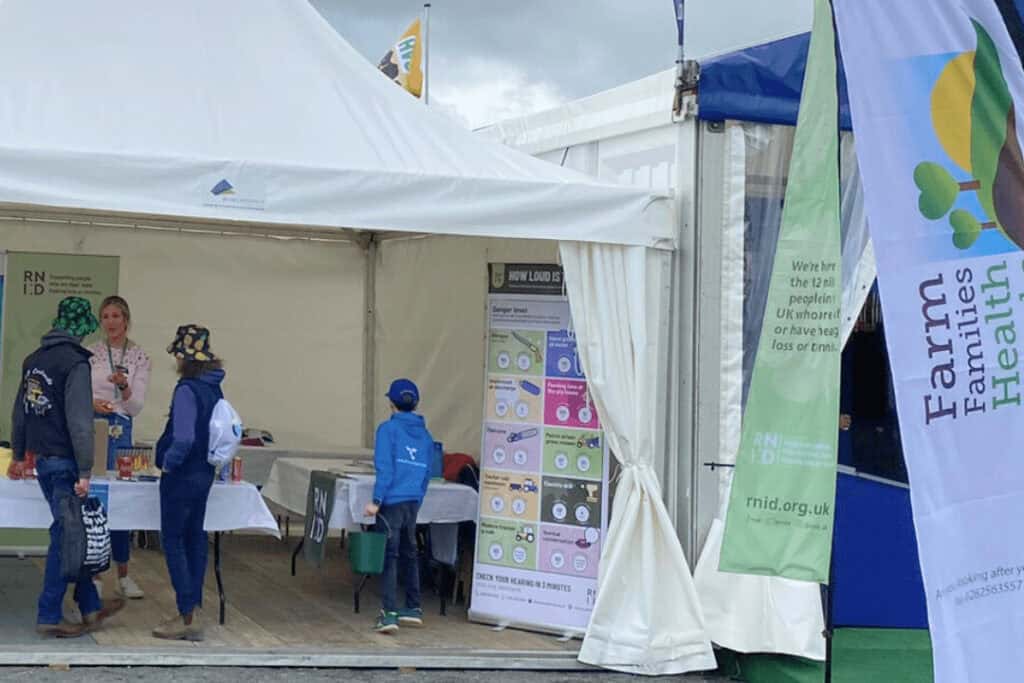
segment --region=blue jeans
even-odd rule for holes
[[[106,462],[106,469],[114,472],[117,468],[116,458],[118,449],[127,449],[133,446],[133,419],[116,413],[107,415],[96,414],[95,418],[106,420],[108,424],[108,432]],[[112,558],[116,564],[126,564],[130,561],[131,539],[131,530],[110,531]]]
[[[165,473],[160,481],[161,537],[170,579],[175,592],[178,612],[182,615],[189,615],[197,606],[201,608],[208,553],[208,537],[204,529],[207,501],[213,481],[209,474],[185,474]]]
[[[112,559],[116,564],[127,564],[130,559],[130,553],[132,541],[131,536],[132,532],[124,530],[114,531],[110,531]]]
[[[36,467],[38,482],[47,501],[54,519],[50,527],[50,542],[45,567],[43,588],[38,601],[38,624],[51,625],[60,623],[63,618],[62,607],[67,585],[61,575],[61,547],[64,527],[59,519],[59,504],[62,499],[74,495],[74,486],[77,482],[79,474],[77,464],[73,459],[41,457],[37,456]],[[83,615],[93,614],[101,609],[101,602],[90,577],[77,580],[74,597]]]
[[[381,506],[374,530],[388,534],[384,567],[380,584],[382,608],[385,612],[398,612],[396,599],[398,572],[401,571],[406,591],[405,602],[405,609],[420,609],[421,602],[416,535],[416,524],[420,503],[414,501]]]

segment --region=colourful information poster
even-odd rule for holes
[[[38,346],[40,339],[50,328],[60,301],[67,296],[78,296],[88,299],[95,309],[106,296],[118,293],[119,261],[118,257],[63,254],[8,252],[6,258],[5,279],[3,295],[2,356],[2,373],[0,377],[0,439],[8,440],[10,436],[10,410],[16,396],[23,359]]]
[[[568,301],[563,292],[561,268],[557,265],[490,264],[489,324],[481,465],[480,507],[471,617],[477,621],[566,633],[585,631],[596,595],[599,558],[608,518],[608,455],[599,419],[591,400],[576,350]]]

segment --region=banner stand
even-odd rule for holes
[[[567,640],[584,635],[596,600],[599,563],[607,528],[609,451],[580,363],[561,267],[553,264],[489,264],[489,328],[481,458],[480,505],[470,619],[550,633]]]

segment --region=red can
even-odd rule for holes
[[[239,456],[234,456],[231,463],[231,481],[235,483],[240,483],[243,478],[242,458]]]
[[[133,473],[133,459],[131,455],[127,454],[122,454],[117,457],[117,463],[118,479],[123,480],[131,480]]]
[[[26,451],[22,467],[22,476],[26,479],[36,479],[36,460],[35,453],[31,451]]]

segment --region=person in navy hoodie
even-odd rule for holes
[[[398,631],[399,625],[422,626],[422,619],[416,538],[416,519],[430,479],[430,464],[435,442],[427,428],[423,417],[413,412],[420,401],[418,387],[409,379],[397,379],[391,385],[387,395],[392,405],[392,417],[380,425],[376,431],[374,460],[376,475],[373,499],[365,508],[366,516],[377,516],[376,530],[387,534],[385,562],[381,582],[382,608],[374,629],[382,634]],[[406,592],[404,607],[398,608],[396,595],[399,564],[404,575]]]
[[[25,359],[12,417],[12,441],[13,459],[7,476],[19,480],[32,472],[25,472],[26,453],[33,452],[38,483],[53,516],[42,590],[38,603],[37,631],[43,635],[65,638],[76,637],[97,629],[108,618],[123,608],[125,601],[118,599],[102,602],[90,577],[83,576],[77,581],[74,596],[83,617],[82,624],[69,623],[63,619],[63,605],[68,583],[62,576],[63,521],[61,514],[61,502],[72,496],[84,498],[88,495],[94,460],[92,393],[89,359],[91,353],[81,346],[82,339],[96,331],[98,324],[89,301],[79,297],[67,297],[60,302],[53,329],[43,337],[40,348]]]
[[[165,429],[156,446],[156,461],[162,472],[160,483],[161,535],[170,579],[176,594],[177,612],[154,629],[153,636],[165,639],[198,641],[204,639],[200,615],[208,551],[208,541],[204,523],[208,497],[215,477],[214,467],[208,463],[209,426],[214,407],[223,396],[221,385],[225,376],[221,361],[210,350],[210,330],[196,325],[185,325],[178,328],[175,338],[167,350],[177,361],[179,380],[173,395],[169,417]]]

